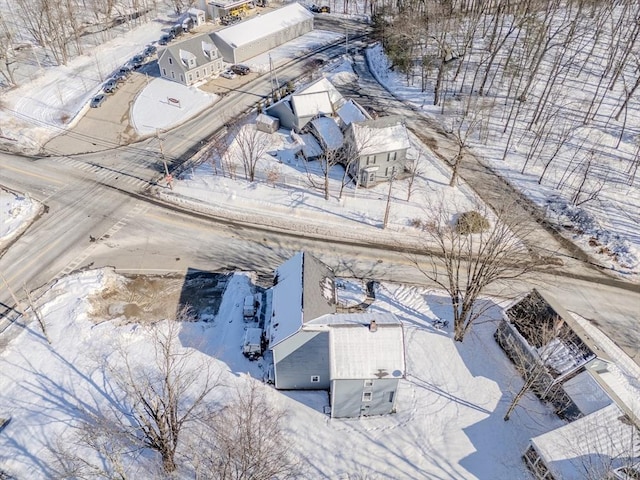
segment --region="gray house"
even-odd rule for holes
[[[220,50],[225,61],[232,63],[240,63],[270,50],[309,32],[313,30],[313,15],[305,8],[297,3],[293,3],[266,14],[255,17],[218,31],[213,34],[214,41]]]
[[[161,76],[188,86],[207,79],[220,73],[223,69],[223,60],[210,34],[201,34],[169,45],[158,52],[158,60]]]
[[[398,116],[388,116],[375,119],[350,123],[345,134],[345,148],[349,150],[348,155],[350,159],[348,167],[349,174],[354,178],[359,185],[366,187],[374,185],[382,181],[387,181],[396,175],[405,171],[406,153],[410,146],[409,136],[406,127],[402,118]]]
[[[337,314],[334,276],[329,268],[311,255],[300,251],[277,269],[272,290],[272,309],[268,333],[269,347],[273,354],[274,380],[276,389],[330,390],[332,417],[352,417],[385,414],[395,411],[396,394],[400,378],[404,377],[404,349],[402,325],[392,313],[379,313]]]

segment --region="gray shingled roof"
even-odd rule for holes
[[[182,60],[191,54],[196,58],[196,66],[199,67],[208,64],[221,55],[216,47],[210,34],[201,34],[181,41],[170,44],[164,49],[159,52],[159,60],[168,54],[174,59],[175,64],[185,72],[197,67],[188,68]],[[208,57],[204,52],[214,50],[215,54],[213,59]]]
[[[326,314],[331,314],[336,312],[336,303],[334,279],[334,274],[326,265],[308,253],[303,252],[303,270],[302,274],[303,288],[303,297],[302,301],[303,311],[303,324],[316,318]]]

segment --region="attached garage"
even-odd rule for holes
[[[313,30],[313,15],[305,8],[296,2],[287,6],[264,15],[254,17],[251,19],[219,31],[214,34],[214,41],[225,61],[231,63],[240,63],[281,45]]]

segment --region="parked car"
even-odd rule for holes
[[[116,81],[119,84],[123,83],[126,81],[127,75],[120,72],[117,72],[112,78],[112,80]]]
[[[238,75],[246,75],[250,73],[250,69],[249,67],[245,65],[238,64],[236,65],[232,65],[230,68],[232,72]]]
[[[255,5],[258,7],[267,7],[269,3],[268,0],[255,0]]]
[[[153,45],[148,45],[145,49],[143,53],[147,57],[154,55],[157,51],[157,47]]]
[[[103,91],[106,93],[113,93],[118,87],[118,83],[116,79],[115,78],[111,78],[105,83],[103,87]]]
[[[318,6],[314,4],[310,8],[311,11],[315,13],[330,13],[330,7],[328,6]]]
[[[159,45],[163,46],[168,45],[168,44],[174,37],[169,34],[165,34],[161,36],[158,42]]]
[[[183,29],[181,25],[175,24],[177,25],[172,26],[169,33],[175,38],[182,35],[183,33]]]
[[[131,74],[132,70],[132,66],[128,63],[122,66],[121,66],[118,72],[126,77],[127,77]]]
[[[219,75],[222,77],[228,79],[232,79],[236,78],[236,74],[233,71],[229,70],[225,70]]]
[[[107,99],[105,94],[99,94],[92,98],[92,99],[90,103],[90,107],[93,108],[97,108],[101,106],[103,102]]]
[[[146,59],[144,55],[143,55],[137,54],[139,55],[136,55],[131,59],[129,63],[130,63],[133,69],[137,69],[141,67],[144,63]]]

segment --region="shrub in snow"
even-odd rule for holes
[[[460,214],[456,221],[455,228],[457,233],[464,234],[481,233],[489,228],[489,221],[477,211],[470,211]]]

